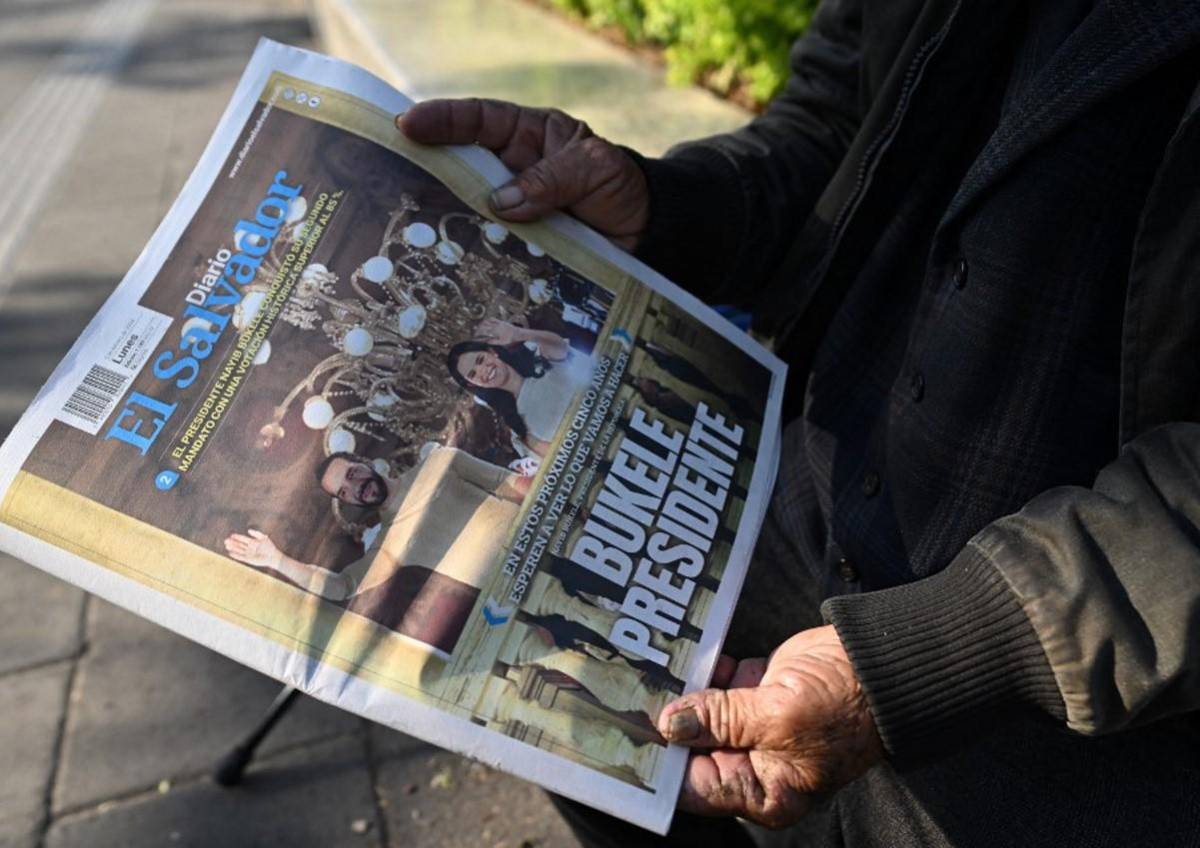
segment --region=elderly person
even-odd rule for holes
[[[1200,250],[1200,6],[1183,2],[953,2],[949,0],[825,0],[792,52],[793,74],[772,107],[740,131],[679,146],[658,160],[606,143],[569,115],[490,101],[436,101],[417,105],[399,120],[402,132],[422,143],[481,143],[518,172],[490,201],[497,217],[526,222],[564,208],[706,300],[755,305],[756,329],[792,367],[779,483],[729,641],[713,688],[686,696],[659,716],[664,735],[695,748],[680,801],[687,810],[728,818],[706,823],[678,816],[672,844],[748,844],[733,816],[782,827],[821,811],[803,844],[813,846],[1196,846],[1200,829],[1200,298],[1195,269]],[[586,844],[629,847],[660,842],[564,803]]]

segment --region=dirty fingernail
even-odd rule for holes
[[[671,741],[689,741],[696,738],[700,732],[700,723],[696,712],[689,708],[680,711],[670,716],[666,736]]]
[[[509,209],[518,205],[524,201],[524,194],[520,187],[515,184],[511,184],[498,189],[491,194],[490,201],[493,208],[497,210],[502,210]]]

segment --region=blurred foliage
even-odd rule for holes
[[[783,85],[788,75],[788,51],[795,38],[807,27],[818,0],[796,0],[779,3],[774,0],[548,0],[555,6],[586,21],[590,26],[618,31],[631,46],[647,45],[663,49],[670,80],[678,83],[699,82],[722,94],[758,106],[764,105]]]

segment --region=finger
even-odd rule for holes
[[[718,660],[712,676],[711,686],[715,688],[728,688],[730,682],[739,663],[732,657],[721,653]]]
[[[765,674],[768,662],[765,658],[754,658],[739,662],[729,684],[726,688],[749,688],[758,686]]]
[[[490,201],[493,211],[501,217],[514,222],[527,222],[537,220],[558,209],[567,209],[587,201],[594,195],[604,196],[609,193],[608,184],[620,177],[621,163],[616,159],[625,155],[618,149],[594,136],[566,146],[561,150],[540,160],[520,173],[514,180],[493,192]]]
[[[418,103],[396,118],[396,126],[412,140],[424,144],[465,144],[478,143],[495,151],[510,145],[517,133],[523,112],[535,112],[505,101],[477,98],[437,99]],[[541,139],[536,141],[540,148]]]
[[[703,816],[734,816],[747,817],[755,799],[763,795],[762,787],[754,773],[753,766],[748,753],[743,751],[716,750],[708,754],[693,754],[689,759],[682,786],[678,806],[684,811]]]
[[[231,542],[243,546],[251,545],[254,541],[250,538],[241,534],[232,534],[227,538],[227,543]]]
[[[658,729],[668,741],[692,747],[709,748],[752,748],[765,737],[771,717],[760,702],[762,690],[754,688],[715,689],[711,688],[686,695],[666,706],[658,718]]]
[[[533,165],[544,156],[551,155],[573,139],[582,138],[591,134],[586,124],[558,110],[523,107],[504,101],[479,98],[433,100],[414,105],[410,110],[396,118],[397,127],[415,141],[426,144],[477,143],[495,152],[511,170],[521,171]]]
[[[265,539],[267,538],[266,534],[258,530],[251,528],[247,530],[248,534],[255,539]]]
[[[763,779],[749,754],[743,751],[716,750],[706,755],[693,755],[689,761],[679,799],[679,808],[698,815],[721,816],[733,815],[752,820],[768,827],[779,828],[796,823],[811,807],[811,797],[789,786]]]

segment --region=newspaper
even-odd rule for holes
[[[481,147],[427,148],[407,141],[392,123],[412,102],[364,70],[314,53],[262,41],[196,169],[145,250],[0,448],[0,548],[322,700],[474,758],[660,833],[669,827],[688,751],[665,743],[653,720],[668,700],[708,682],[761,524],[776,468],[783,365],[719,315],[574,220],[561,215],[533,225],[502,224],[489,216],[486,197],[512,175]]]

